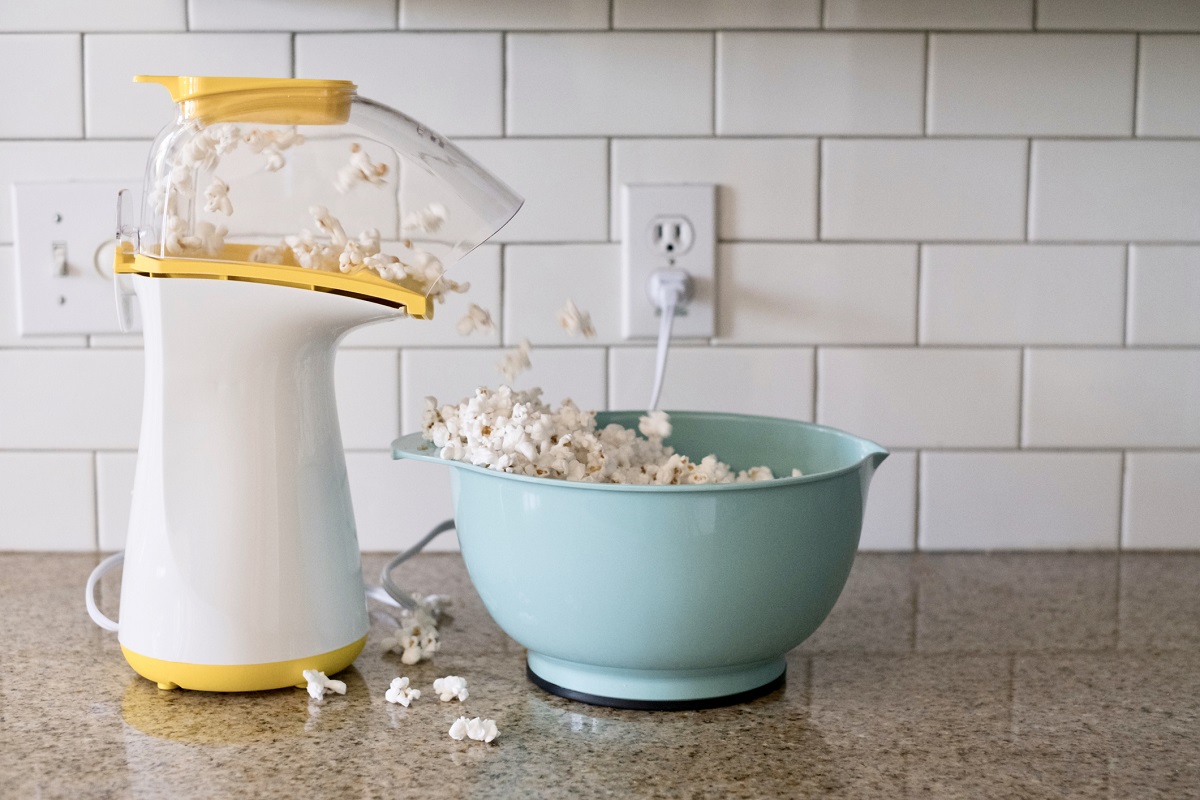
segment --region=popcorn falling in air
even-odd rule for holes
[[[438,693],[440,701],[446,702],[457,699],[461,702],[466,701],[469,695],[466,680],[458,676],[448,676],[434,680],[433,690]]]
[[[412,701],[421,697],[421,690],[414,688],[410,688],[410,682],[408,677],[397,677],[392,680],[389,688],[384,695],[387,702],[392,703],[399,704],[405,707],[409,707]]]
[[[511,383],[515,381],[516,377],[532,366],[530,358],[531,346],[528,339],[524,339],[516,349],[506,352],[497,366],[498,371]]]
[[[493,742],[499,735],[499,731],[494,720],[484,719],[477,717],[469,720],[464,716],[458,718],[452,725],[449,731],[450,738],[460,741],[466,738],[487,743]]]
[[[358,184],[363,182],[378,186],[385,183],[388,165],[373,162],[359,143],[353,143],[350,147],[351,155],[348,164],[337,172],[334,183],[339,192],[344,194],[350,191]]]
[[[468,308],[467,313],[457,322],[457,331],[460,336],[466,336],[477,330],[488,335],[496,330],[495,325],[489,312],[476,304],[472,303]]]
[[[328,678],[324,673],[316,670],[305,670],[302,674],[307,683],[307,692],[314,700],[321,701],[328,690],[342,695],[346,694],[346,684],[341,681]]]
[[[662,439],[669,438],[672,432],[672,427],[668,415],[665,411],[655,410],[639,418],[639,432],[649,439],[657,438]]]
[[[210,212],[217,213],[222,213],[229,217],[233,212],[232,204],[228,196],[229,185],[214,175],[212,181],[205,192],[206,202],[205,209]]]
[[[571,336],[580,334],[586,338],[593,338],[597,335],[588,312],[581,311],[572,300],[568,299],[565,306],[558,312],[557,319],[559,326]]]
[[[669,432],[669,417],[645,416],[642,421],[653,434],[648,438],[640,438],[636,431],[612,424],[598,430],[594,411],[583,412],[568,398],[555,410],[540,400],[541,390],[518,391],[503,385],[495,391],[483,387],[457,405],[438,406],[436,398],[427,398],[423,418],[424,438],[438,448],[441,457],[514,474],[584,482],[644,485],[660,485],[741,483],[774,478],[772,471],[763,465],[738,472],[711,454],[696,463],[664,445],[658,433]]]
[[[423,232],[432,233],[439,231],[448,219],[448,212],[444,205],[435,202],[430,204],[422,210],[405,214],[402,220],[402,230],[406,233],[419,233]]]

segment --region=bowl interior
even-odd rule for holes
[[[866,456],[884,452],[883,448],[869,441],[833,428],[786,419],[723,413],[671,411],[672,435],[664,442],[695,462],[712,453],[738,471],[757,466],[769,466],[777,477],[787,477],[795,467],[807,477],[856,467]],[[598,412],[597,421],[599,426],[615,423],[637,430],[638,418],[645,412],[633,411]]]

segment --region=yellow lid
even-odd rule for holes
[[[140,75],[134,78],[135,82],[157,83],[166,87],[180,107],[185,119],[199,118],[206,122],[229,121],[292,125],[331,125],[345,123],[349,116],[351,99],[355,96],[357,86],[351,81],[280,78],[263,78],[196,76],[152,76]]]

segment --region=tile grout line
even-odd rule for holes
[[[1140,99],[1141,63],[1141,54],[1142,38],[1141,34],[1135,34],[1134,65],[1132,102],[1132,120],[1130,138],[1135,141],[1139,138],[1138,111],[1138,106]]]
[[[501,122],[500,129],[502,138],[506,138],[509,132],[508,119],[508,109],[510,97],[508,74],[508,53],[509,33],[505,31],[500,35],[501,51],[500,56],[501,106],[500,110]]]
[[[92,481],[93,495],[93,504],[94,542],[95,552],[101,552],[100,531],[99,508],[100,491],[99,484],[98,451],[91,451],[91,459],[93,471]]]
[[[1017,429],[1017,441],[1014,449],[1018,451],[1026,449],[1024,438],[1025,434],[1024,427],[1025,410],[1027,405],[1026,398],[1026,373],[1029,367],[1030,347],[1022,347],[1018,380]]]
[[[930,100],[931,90],[931,41],[932,35],[929,31],[925,31],[924,38],[923,90],[922,95],[922,137],[929,137],[930,128],[931,104]]]
[[[1116,549],[1118,553],[1122,552],[1126,533],[1125,515],[1127,498],[1128,468],[1127,464],[1128,454],[1126,450],[1121,450],[1120,455],[1120,464],[1118,494],[1117,521],[1117,534]]]
[[[87,140],[87,112],[88,108],[87,103],[87,82],[86,59],[86,34],[81,33],[79,37],[80,68],[81,90],[80,104],[81,112],[81,138]]]
[[[1132,298],[1132,272],[1131,268],[1132,252],[1132,244],[1127,244],[1125,248],[1124,273],[1123,289],[1124,293],[1123,300],[1122,331],[1122,345],[1125,349],[1130,347],[1131,323],[1132,310],[1131,306]]]
[[[718,83],[720,71],[718,65],[719,51],[718,44],[720,31],[713,31],[712,36],[711,52],[710,93],[710,137],[718,137],[717,125],[718,113]]]
[[[1023,217],[1024,226],[1023,233],[1023,241],[1027,243],[1030,241],[1031,219],[1033,210],[1032,191],[1033,138],[1031,137],[1027,143],[1025,156],[1026,160],[1025,169],[1025,180],[1026,184],[1024,195],[1025,205]]]
[[[920,549],[920,534],[922,487],[922,472],[921,467],[925,457],[925,450],[917,448],[914,452],[915,463],[914,468],[914,490],[913,530],[911,544],[912,551],[917,553]]]

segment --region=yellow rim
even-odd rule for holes
[[[269,690],[304,684],[303,671],[313,669],[332,675],[347,668],[361,652],[368,638],[364,636],[351,644],[326,653],[288,661],[243,665],[211,665],[166,661],[138,654],[122,646],[122,651],[128,663],[140,675],[156,683],[163,689],[183,688],[193,690],[219,692],[239,692]]]
[[[265,124],[304,125],[331,125],[344,123],[348,120],[356,86],[351,81],[278,78],[255,78],[208,76],[154,76],[140,75],[134,78],[135,82],[156,83],[166,87],[186,119],[200,119],[206,122],[255,122]]]

